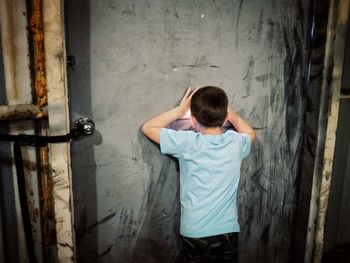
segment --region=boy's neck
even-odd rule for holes
[[[221,135],[223,133],[221,129],[221,127],[201,127],[200,132],[201,134],[208,135]]]

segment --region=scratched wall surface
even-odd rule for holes
[[[72,118],[82,115],[92,116],[99,131],[92,137],[72,144],[72,158],[75,222],[78,262],[178,262],[181,255],[179,237],[178,169],[176,160],[160,154],[159,148],[143,137],[139,130],[142,123],[152,115],[173,107],[189,85],[218,85],[226,90],[234,108],[253,125],[257,132],[258,140],[253,146],[252,153],[244,162],[238,198],[241,229],[240,240],[240,262],[288,262],[291,257],[296,197],[296,186],[305,108],[305,87],[303,80],[305,70],[304,33],[307,1],[283,0],[233,0],[227,1],[115,0],[93,1],[75,0],[66,2],[68,55],[74,55],[76,63],[69,66],[69,81],[71,114]]]

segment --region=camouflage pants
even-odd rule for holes
[[[201,238],[192,238],[181,236],[183,247],[184,258],[184,262],[192,263],[215,262],[227,262],[238,263],[238,233],[229,233],[225,234],[207,237]]]

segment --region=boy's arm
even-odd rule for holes
[[[190,107],[191,98],[197,89],[188,88],[179,106],[176,107],[166,112],[160,114],[152,118],[144,123],[142,127],[142,132],[150,139],[155,142],[159,144],[160,142],[160,133],[161,129],[166,127],[172,122],[176,120],[185,114]]]
[[[228,120],[239,133],[244,133],[249,135],[251,139],[251,143],[252,142],[256,139],[256,135],[255,132],[252,127],[233,110],[231,106],[229,106],[228,109]]]

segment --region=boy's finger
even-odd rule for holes
[[[192,87],[188,87],[185,94],[185,98],[186,96],[187,98],[192,91]]]
[[[192,97],[195,92],[201,87],[198,86],[194,88],[191,92],[190,96]]]

